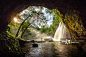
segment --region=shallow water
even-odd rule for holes
[[[32,47],[31,44],[33,43],[27,43],[26,42],[25,47],[22,48],[22,51],[25,52],[26,52],[25,57],[85,57],[84,53],[82,52],[84,51],[79,51],[76,46],[72,45],[67,45],[63,44],[60,42],[45,42],[43,43],[37,43],[38,45],[38,47]]]

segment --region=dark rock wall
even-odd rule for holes
[[[61,15],[62,13],[64,17],[62,18],[65,18],[65,15],[71,11],[75,11],[73,10],[77,11],[76,14],[78,14],[79,20],[81,20],[83,24],[81,24],[85,27],[83,28],[86,28],[86,23],[85,25],[86,21],[85,22],[86,15],[85,17],[86,10],[85,12],[86,8],[85,5],[86,5],[85,1],[80,0],[82,1],[78,0],[0,0],[0,32],[5,31],[8,27],[7,26],[10,22],[15,16],[15,15],[23,10],[29,6],[42,6],[46,7],[50,9],[58,9],[61,13]],[[67,26],[67,22],[64,22],[69,29],[70,29],[68,25]],[[71,34],[72,36],[72,33]],[[76,36],[76,33],[75,34]]]

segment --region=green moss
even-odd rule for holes
[[[82,33],[84,30],[84,28],[80,18],[78,15],[77,13],[76,15],[76,11],[71,11],[65,14],[65,20],[64,18],[65,21],[64,22],[69,30],[70,33],[72,37],[72,39],[80,39],[81,36],[82,38],[83,33]]]
[[[6,31],[1,33],[0,36],[0,56],[7,57],[11,57],[9,56],[14,57],[23,57],[23,52],[21,51],[21,47],[20,47],[18,39],[8,31],[8,28]]]
[[[21,38],[17,38],[18,40],[27,41],[25,39]]]

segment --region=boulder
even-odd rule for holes
[[[38,44],[32,44],[32,47],[38,47]]]

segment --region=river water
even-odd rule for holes
[[[22,51],[25,52],[26,52],[25,57],[85,57],[85,55],[83,51],[79,51],[76,46],[73,45],[69,45],[63,44],[61,42],[57,41],[53,42],[47,42],[41,43],[37,43],[38,45],[38,47],[32,47],[31,44],[33,43],[27,43],[26,42],[25,47],[22,47]]]

